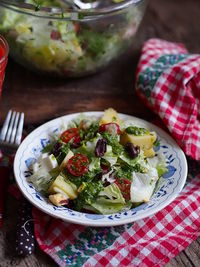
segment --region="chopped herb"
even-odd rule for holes
[[[147,129],[134,126],[130,126],[125,129],[126,133],[136,135],[134,136],[139,136],[148,134],[149,132]]]
[[[159,147],[160,146],[160,142],[157,138],[153,145],[155,147]]]
[[[133,168],[129,167],[128,167],[124,165],[124,167],[121,167],[116,170],[114,176],[117,178],[125,178],[129,180],[133,180],[132,179]]]
[[[117,119],[116,116],[113,116],[112,119],[114,121],[118,120]]]
[[[38,4],[35,6],[35,10],[36,12],[40,10],[41,6],[42,5]]]
[[[94,183],[83,183],[83,189],[79,194],[79,195],[78,199],[74,200],[75,208],[76,210],[80,211],[83,207],[85,205],[89,205],[96,200],[97,197],[99,193],[103,188],[103,186],[102,181],[92,182]]]
[[[53,146],[52,142],[51,144],[49,144],[43,149],[42,153],[49,153],[51,150]]]
[[[84,14],[80,13],[78,13],[78,18],[79,20],[84,19]]]
[[[104,33],[99,34],[99,33],[93,31],[93,32],[89,30],[84,30],[79,38],[80,38],[80,42],[83,46],[86,45],[87,45],[87,50],[93,57],[93,59],[97,59],[99,55],[104,53],[106,48],[108,37],[104,35]]]
[[[92,123],[88,129],[86,130],[81,130],[80,133],[81,138],[85,140],[89,140],[95,137],[96,137],[97,133],[98,133],[99,123]]]
[[[64,13],[62,11],[61,15],[61,18],[64,19]]]
[[[49,172],[53,179],[54,179],[60,174],[60,170],[59,167],[57,167],[53,169]]]
[[[81,176],[82,177],[75,177],[69,173],[66,173],[66,175],[70,181],[74,183],[77,187],[82,186],[80,185],[84,182],[88,183],[86,182],[92,182],[101,172],[100,168],[99,170],[89,171]],[[65,170],[64,171],[65,173]]]
[[[126,157],[123,157],[131,160],[131,162],[127,161],[126,161],[123,159],[118,159],[118,164],[120,164],[121,168],[129,168],[133,171],[137,172],[146,173],[146,168],[145,168],[139,163],[138,162],[137,158],[133,159],[132,160],[126,152],[124,152],[124,156]]]
[[[59,165],[60,165],[69,151],[70,147],[69,149],[69,144],[63,143],[62,142],[62,146],[59,154],[56,158]]]
[[[112,150],[114,154],[119,155],[120,155],[123,150],[124,150],[122,145],[119,142],[117,136],[112,134],[108,132],[105,132],[101,133],[101,134],[104,139],[106,139],[108,145],[112,146]]]

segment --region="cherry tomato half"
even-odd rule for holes
[[[65,143],[69,143],[73,138],[73,145],[76,146],[80,144],[81,140],[79,132],[79,129],[77,128],[71,128],[65,131],[61,134],[61,140]]]
[[[69,160],[67,164],[67,170],[74,176],[81,176],[88,171],[89,164],[89,160],[88,159],[85,155],[78,153],[71,158]]]
[[[120,135],[121,131],[119,125],[117,123],[111,122],[113,123],[108,123],[100,125],[99,130],[100,134],[102,132],[106,132],[104,131],[111,133],[111,134],[115,134]]]
[[[119,188],[122,194],[125,199],[126,200],[130,200],[130,193],[131,181],[125,178],[121,179],[119,179],[115,181],[115,183]]]

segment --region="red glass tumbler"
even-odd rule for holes
[[[5,73],[5,69],[7,64],[9,49],[8,45],[4,37],[0,35],[0,97],[1,95],[2,87],[4,79]]]

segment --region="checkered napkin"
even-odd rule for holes
[[[144,44],[140,60],[137,71],[137,77],[136,90],[138,94],[144,101],[162,120],[169,130],[172,135],[187,155],[197,160],[200,160],[200,55],[196,55],[188,54],[188,52],[183,45],[169,42],[158,39],[151,39]]]

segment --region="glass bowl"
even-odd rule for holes
[[[7,39],[10,49],[10,55],[18,62],[28,68],[36,71],[40,73],[51,74],[70,77],[75,77],[87,75],[95,72],[103,68],[125,51],[134,41],[134,37],[143,16],[147,1],[145,0],[128,0],[97,9],[89,10],[73,10],[59,4],[59,0],[49,1],[42,1],[45,3],[54,3],[54,7],[34,5],[35,0],[15,1],[2,0],[0,3],[0,33]]]

